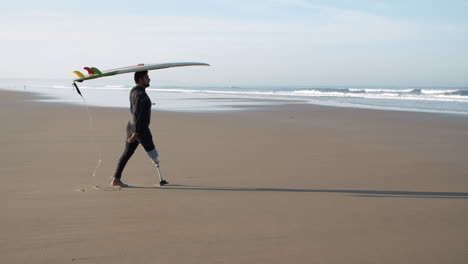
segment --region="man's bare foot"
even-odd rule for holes
[[[113,182],[112,180],[112,185],[118,187],[116,186],[120,187],[124,188],[129,186],[128,185],[124,183],[119,179],[118,178],[114,178]]]

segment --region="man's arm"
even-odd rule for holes
[[[146,109],[148,103],[146,99],[147,98],[143,98],[137,97],[134,103],[134,105],[133,122],[135,127],[135,131],[130,138],[126,140],[130,143],[132,143],[136,141],[139,134],[142,130],[144,126],[143,120],[144,120],[143,116],[145,113],[145,107]]]
[[[142,132],[142,131],[145,127],[145,126],[144,119],[145,121],[144,115],[145,115],[147,111],[146,110],[148,106],[148,101],[146,97],[140,96],[136,98],[134,105],[133,122],[135,126],[135,132],[138,133]]]

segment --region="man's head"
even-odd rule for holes
[[[150,79],[148,75],[148,71],[138,71],[140,72],[135,72],[134,79],[136,84],[139,86],[144,88],[149,87]]]

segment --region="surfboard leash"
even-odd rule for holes
[[[93,134],[94,130],[93,119],[86,101],[80,90],[77,85],[76,82],[73,82],[73,86],[74,86],[77,92],[81,97],[83,101],[88,115],[89,121],[89,127],[92,132],[91,135],[91,143],[95,146],[95,150],[98,154],[98,162],[93,172],[93,177],[97,176],[96,175],[96,173],[102,162],[102,153],[100,149],[96,145],[94,133]]]
[[[74,86],[77,92],[83,99],[84,101],[84,98],[81,92],[76,83],[77,82],[73,82],[73,86]]]

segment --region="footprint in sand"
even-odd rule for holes
[[[101,184],[99,185],[89,185],[76,189],[76,191],[82,192],[86,192],[95,190],[106,191],[117,191],[121,190],[121,188],[108,185],[109,184]]]

